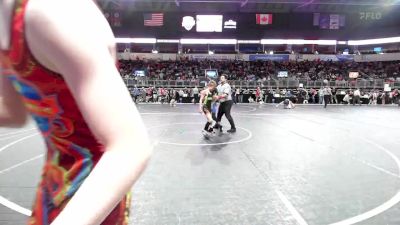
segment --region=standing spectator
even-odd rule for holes
[[[272,89],[269,89],[267,92],[267,101],[266,102],[268,103],[272,103],[274,95],[274,93]]]
[[[316,99],[317,91],[313,88],[312,87],[310,91],[311,95],[311,103],[314,104],[316,103]]]
[[[239,103],[243,103],[243,99],[245,94],[246,94],[246,90],[248,89],[242,90],[244,89],[240,90],[239,99]]]
[[[349,105],[350,103],[350,96],[349,92],[346,92],[346,93],[342,101],[343,101],[344,104]]]
[[[372,95],[372,105],[377,105],[378,95],[377,91],[375,89]]]
[[[353,105],[357,104],[361,106],[361,103],[360,98],[361,94],[359,88],[358,88],[354,91],[353,96]]]
[[[172,89],[171,92],[171,97],[170,106],[172,107],[176,107],[177,98],[178,99],[179,99],[179,95],[178,91],[177,91],[174,89]]]
[[[319,104],[323,104],[324,99],[324,95],[323,88],[321,88],[320,90],[319,88],[318,94],[319,100]]]
[[[259,101],[260,103],[261,98],[262,100],[261,94],[262,96],[260,87],[257,87],[255,95],[257,104]]]
[[[237,89],[233,88],[231,90],[232,101],[233,99],[234,104],[237,104],[236,97],[236,90]]]
[[[307,93],[306,92],[302,87],[300,87],[297,94],[297,99],[298,99],[297,103],[299,104],[303,104],[306,98]]]
[[[197,86],[195,86],[192,91],[194,100],[194,104],[198,104],[196,103],[199,102],[199,88],[198,90]]]
[[[160,89],[159,87],[159,96],[161,104],[165,104],[164,103],[166,97],[166,93],[165,89],[161,87]]]
[[[390,104],[391,102],[390,101],[390,97],[389,92],[385,92],[384,96],[385,100],[385,104]]]
[[[137,103],[137,99],[140,94],[140,90],[138,89],[136,85],[135,85],[132,93],[133,95],[134,102]]]
[[[397,89],[396,88],[393,92],[393,104],[398,104],[399,102],[398,103],[399,94],[399,90]]]
[[[183,102],[183,98],[185,93],[184,93],[183,89],[180,89],[178,93],[179,97],[179,103],[182,103]]]
[[[393,92],[388,92],[389,99],[388,103],[389,101],[389,104],[394,104],[393,101]]]
[[[324,106],[325,109],[328,106],[326,105],[331,103],[330,102],[332,95],[331,88],[329,86],[325,86],[323,89]]]
[[[152,89],[152,101],[153,103],[158,102],[158,93],[156,88],[154,86]]]
[[[235,103],[236,105],[239,101],[240,104],[239,100],[240,92],[240,88],[236,88],[235,91]]]
[[[337,95],[337,90],[334,88],[332,88],[332,94],[331,103],[334,104],[338,104]]]
[[[148,87],[146,93],[147,94],[146,97],[146,103],[150,101],[153,95],[153,92],[151,87]]]

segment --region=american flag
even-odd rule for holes
[[[163,26],[163,13],[146,13],[148,14],[144,14],[144,26]]]

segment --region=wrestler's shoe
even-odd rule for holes
[[[229,130],[226,131],[229,133],[235,133],[236,132],[236,128],[232,128]]]

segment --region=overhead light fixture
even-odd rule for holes
[[[181,39],[180,42],[182,44],[237,44],[237,40],[235,39]]]
[[[156,43],[156,39],[154,38],[115,38],[117,44],[118,43],[133,43],[148,44],[152,44]]]
[[[303,44],[301,43],[305,40],[289,39],[262,39],[261,42],[261,44],[272,45],[289,44]]]
[[[131,39],[133,38],[115,38],[115,42],[118,43],[133,43],[131,42],[132,40]]]
[[[240,44],[260,44],[260,40],[238,40],[237,43]]]
[[[357,45],[357,46],[361,45],[365,45],[382,44],[395,43],[399,43],[400,41],[400,37],[392,37],[388,38],[384,38],[374,39],[356,40],[350,40],[348,41],[348,45]]]
[[[156,39],[154,38],[132,38],[132,43],[140,43],[147,44],[145,43],[152,44],[156,43]]]
[[[337,44],[340,45],[346,45],[347,43],[347,41],[338,41]]]
[[[157,41],[156,39],[157,43],[178,43],[181,41],[177,39],[157,39]]]
[[[294,39],[262,39],[261,42],[261,44],[268,45],[280,45],[284,44],[297,45],[311,44],[320,45],[336,45],[337,41],[335,40],[312,40]]]

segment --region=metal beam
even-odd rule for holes
[[[247,4],[249,0],[245,0],[241,3],[241,7],[243,7]]]
[[[304,0],[271,0],[267,1],[263,0],[136,0],[136,2],[175,2],[178,6],[182,3],[239,3],[244,6],[247,4],[255,3],[274,4],[288,4],[301,5],[299,6],[306,5],[340,5],[361,6],[365,6],[388,5],[388,6],[395,5],[400,5],[400,1],[391,0],[383,1],[385,2],[379,1],[357,0],[348,0],[344,1],[340,0],[332,0],[328,1],[324,0],[309,0],[309,2],[304,3]],[[132,1],[130,0],[121,0],[124,1]]]

